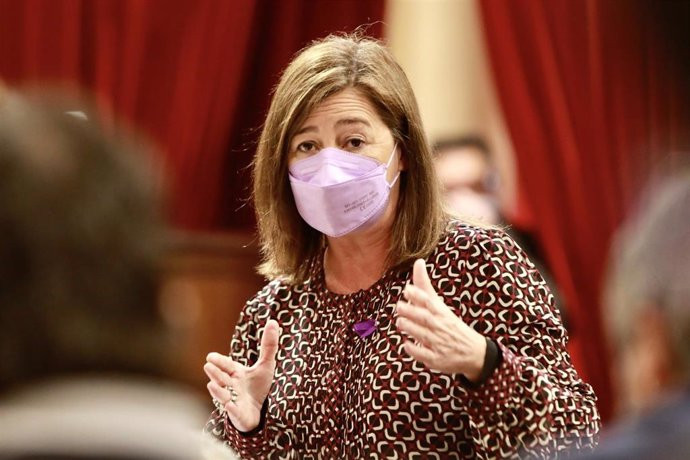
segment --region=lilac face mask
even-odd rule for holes
[[[372,158],[329,147],[308,158],[295,162],[289,169],[289,178],[297,208],[303,219],[312,227],[329,236],[334,237],[345,235],[366,224],[376,222],[382,215],[388,203],[391,189],[399,177],[399,171],[391,184],[387,183],[386,174],[395,152],[395,145],[386,164],[381,164]]]

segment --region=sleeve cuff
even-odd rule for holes
[[[483,385],[493,374],[496,369],[500,364],[502,359],[502,353],[500,349],[493,340],[486,338],[486,352],[481,372],[477,381],[476,382],[470,381],[467,377],[462,374],[460,374],[459,378],[463,386],[467,387],[469,389],[476,389]]]
[[[500,343],[492,342],[496,348],[499,355],[496,366],[488,376],[486,380],[479,384],[470,382],[466,379],[469,384],[462,383],[469,395],[468,410],[471,417],[495,417],[507,407],[511,398],[515,396],[519,371],[519,360],[513,353]]]

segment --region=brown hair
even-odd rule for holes
[[[254,163],[254,201],[263,256],[260,273],[268,277],[282,276],[294,283],[303,282],[308,276],[309,263],[319,252],[324,242],[321,233],[309,226],[298,214],[288,179],[288,153],[290,140],[315,106],[328,97],[346,88],[354,87],[369,99],[401,148],[406,166],[400,177],[400,193],[387,262],[390,267],[400,266],[427,255],[433,250],[441,236],[446,223],[432,157],[422,125],[416,100],[406,75],[385,46],[373,39],[355,35],[333,35],[313,43],[298,53],[285,70],[275,91],[260,139]]]

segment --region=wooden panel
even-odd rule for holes
[[[174,361],[174,372],[182,379],[205,393],[207,379],[202,369],[207,354],[212,351],[227,353],[233,330],[244,303],[250,298],[265,284],[265,280],[256,273],[255,268],[259,261],[258,249],[251,234],[177,234],[172,237],[164,268],[164,281],[162,286],[161,303],[164,315],[177,331],[180,338]]]

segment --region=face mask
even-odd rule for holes
[[[298,211],[302,217],[310,226],[331,237],[343,236],[367,224],[376,222],[382,215],[388,203],[391,189],[399,177],[399,171],[391,184],[387,183],[386,174],[395,152],[395,145],[387,163],[382,165],[372,158],[334,148],[327,148],[308,158],[295,162],[289,169],[289,178]]]

